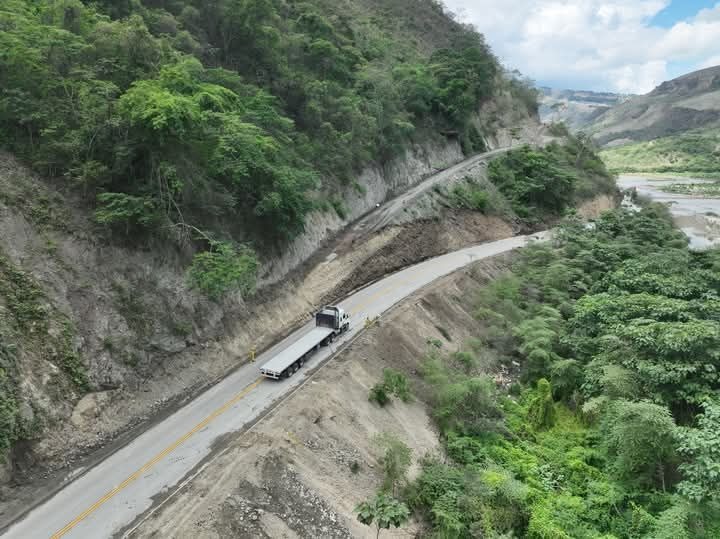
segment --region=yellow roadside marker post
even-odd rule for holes
[[[252,346],[249,353],[251,363],[255,361],[256,353],[256,347],[254,346]]]

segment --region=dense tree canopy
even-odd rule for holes
[[[572,219],[560,227],[552,244],[538,244],[524,250],[512,273],[479,294],[480,339],[472,347],[477,353],[510,366],[520,364],[523,386],[515,386],[514,397],[503,397],[487,377],[483,391],[473,394],[461,389],[471,384],[483,388],[477,372],[468,371],[450,356],[444,365],[433,351],[423,374],[432,389],[430,400],[451,462],[423,462],[421,475],[405,494],[412,507],[423,513],[440,537],[621,538],[714,538],[720,534],[720,507],[718,500],[720,457],[717,396],[720,389],[718,251],[690,252],[685,236],[674,227],[665,207],[649,206],[636,213],[618,210],[605,214],[591,226]],[[462,401],[463,409],[449,406]]]
[[[65,177],[98,204],[98,221],[124,233],[157,232],[181,223],[232,234],[236,239],[277,243],[301,231],[306,213],[313,207],[310,195],[321,177],[343,180],[361,165],[392,156],[420,129],[450,129],[466,134],[470,113],[495,92],[499,65],[479,34],[458,25],[445,47],[429,52],[408,47],[378,22],[352,20],[320,1],[284,3],[276,0],[154,1],[7,0],[0,8],[0,66],[4,78],[0,96],[0,142],[21,154],[48,175]]]

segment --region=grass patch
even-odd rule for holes
[[[677,135],[665,137],[646,142],[641,142],[604,150],[600,154],[610,171],[616,173],[643,173],[690,174],[697,177],[701,174],[707,177],[720,178],[720,128],[693,131]]]
[[[706,198],[713,198],[720,197],[720,181],[713,183],[705,183],[673,184],[661,187],[661,190],[668,193],[688,195]]]

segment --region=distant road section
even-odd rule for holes
[[[351,314],[351,330],[337,340],[336,344],[318,351],[294,377],[279,382],[260,378],[259,368],[314,328],[314,322],[308,324],[257,358],[256,363],[246,365],[88,471],[8,529],[2,537],[22,539],[73,538],[94,539],[107,538],[119,534],[153,506],[157,497],[172,491],[174,487],[211,453],[215,442],[221,437],[241,430],[262,415],[265,410],[305,380],[313,368],[328,360],[339,346],[362,330],[365,318],[378,316],[406,297],[439,278],[476,261],[525,246],[531,237],[519,236],[464,249],[422,262],[387,277],[353,294],[338,304]],[[532,238],[546,239],[548,233],[539,233]]]

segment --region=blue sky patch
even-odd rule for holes
[[[651,26],[656,26],[664,28],[669,28],[678,22],[684,20],[694,17],[699,11],[705,8],[712,8],[717,4],[717,0],[673,0],[669,6],[654,17],[650,22]]]

